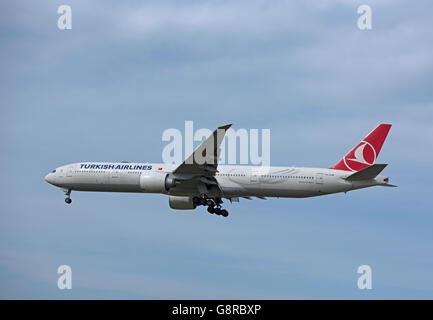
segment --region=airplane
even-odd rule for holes
[[[221,143],[231,124],[218,127],[181,165],[158,163],[103,162],[84,162],[69,164],[57,168],[44,177],[47,182],[64,190],[67,204],[71,203],[71,191],[128,192],[137,193],[153,193],[169,195],[169,208],[180,210],[192,210],[199,206],[206,206],[209,213],[227,217],[228,211],[222,208],[223,198],[236,203],[241,198],[250,200],[254,197],[261,199],[268,197],[287,198],[306,198],[350,191],[375,186],[397,187],[389,183],[389,177],[379,175],[387,165],[375,163],[392,124],[380,124],[331,168],[319,168],[230,165],[218,165]]]

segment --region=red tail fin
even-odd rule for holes
[[[358,171],[366,168],[372,165],[375,161],[378,156],[389,131],[391,127],[391,124],[380,124],[347,154],[335,165],[331,169],[343,170],[350,171]]]

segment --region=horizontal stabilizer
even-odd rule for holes
[[[381,186],[390,187],[399,187],[397,185],[389,184],[385,184]]]
[[[345,179],[349,181],[353,181],[364,180],[372,179],[379,175],[382,170],[388,165],[386,164],[373,164],[373,165],[354,173],[346,178]]]

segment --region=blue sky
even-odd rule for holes
[[[429,1],[280,1],[70,1],[6,1],[1,3],[0,20],[1,115],[0,119],[2,164],[0,226],[0,298],[131,298],[135,299],[162,298],[233,298],[320,299],[433,298],[433,219],[431,194],[433,122],[433,29]],[[233,122],[234,128],[271,128],[271,164],[329,167],[381,121],[394,124],[378,160],[389,165],[384,171],[399,188],[374,188],[310,199],[276,199],[245,201],[227,206],[232,215],[227,219],[208,214],[201,208],[193,212],[176,212],[168,208],[168,199],[163,195],[72,193],[73,205],[65,205],[62,192],[44,182],[44,175],[59,165],[81,161],[161,161],[163,131],[169,128],[183,129],[185,120],[193,120],[196,130]],[[369,3],[373,12],[373,30],[361,32],[357,27],[357,6]],[[357,290],[357,268],[366,263],[373,269],[373,291]],[[57,30],[57,6],[68,3],[72,9],[73,30]],[[64,264],[72,266],[73,290],[57,290],[57,267]]]

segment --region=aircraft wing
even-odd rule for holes
[[[189,157],[172,172],[175,180],[178,181],[179,186],[176,187],[188,186],[198,190],[200,194],[207,194],[211,189],[215,188],[221,191],[214,175],[218,172],[217,168],[220,154],[220,146],[228,129],[230,128],[231,124],[228,124],[217,128]]]
[[[228,128],[230,128],[231,124],[219,127],[180,165],[172,172],[176,175],[185,174],[195,176],[205,175],[208,176],[214,176],[217,171],[217,169],[220,153],[220,146]]]

